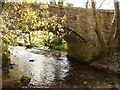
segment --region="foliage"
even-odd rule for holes
[[[32,42],[35,46],[42,47],[40,46],[44,47],[44,46],[49,44],[47,43],[52,41],[53,33],[46,31],[34,31],[36,32],[31,32],[31,36]]]
[[[3,12],[2,14],[7,28],[8,27],[10,30],[15,29],[23,30],[23,32],[26,32],[38,30],[43,30],[48,31],[49,29],[53,29],[53,30],[57,29],[58,31],[57,33],[61,31],[62,31],[61,28],[60,24],[57,23],[57,15],[51,16],[50,17],[50,12],[48,10],[48,5],[42,3],[38,5],[37,3],[35,9],[34,6],[36,5],[27,3],[21,4],[17,4],[17,5],[14,3],[7,3],[4,9],[3,8]]]
[[[2,34],[0,38],[2,39],[2,42],[0,42],[2,45],[2,53],[1,51],[2,55],[2,67],[4,67],[10,63],[10,52],[8,48],[8,45],[17,45],[17,40],[16,42],[17,35],[15,35],[15,33],[8,30],[9,29],[3,28],[6,29],[2,31]]]
[[[50,0],[50,4],[54,5],[63,6],[63,4],[65,0],[59,0],[57,4],[57,0]]]
[[[67,48],[67,43],[65,42],[59,45],[52,46],[53,49],[63,51],[67,51],[68,47]]]
[[[8,30],[9,29],[6,29],[2,32],[3,36],[2,34],[2,39],[4,44],[15,45],[17,45],[17,40],[16,42],[17,37],[16,33],[13,32]]]
[[[57,4],[56,0],[50,0],[50,4],[56,5]]]
[[[8,49],[8,45],[3,45],[2,48],[2,67],[7,66],[5,65],[9,64],[10,60],[10,53]]]
[[[31,77],[28,75],[24,75],[21,77],[21,81],[22,85],[27,86],[31,80]]]
[[[71,3],[67,2],[66,5],[72,7],[73,5],[73,3]]]
[[[56,35],[50,32],[46,31],[34,31],[36,32],[31,32],[31,36],[32,44],[35,46],[42,47],[46,47],[58,50],[67,50],[67,44],[62,38],[62,37]]]
[[[59,6],[63,6],[64,0],[59,0],[58,3]]]
[[[10,32],[9,35],[5,28],[3,29],[1,26],[0,30],[1,28],[0,39],[0,47],[1,45],[0,52],[0,56],[1,62],[0,60],[2,67],[4,67],[9,64],[10,60],[10,53],[8,49],[8,44],[10,44],[10,40],[7,38],[13,37],[13,36]],[[1,17],[0,18],[0,22],[1,20],[0,25],[3,26],[3,21]],[[4,31],[4,29],[5,29],[5,30]],[[12,41],[12,40],[11,39],[11,41]]]
[[[29,34],[29,41],[31,42],[30,36],[32,31],[39,31],[39,30],[43,31],[47,31],[52,32],[56,34],[60,35],[64,32],[60,24],[56,22],[58,21],[58,19],[57,15],[51,16],[49,11],[48,10],[48,5],[44,4],[45,3],[37,4],[32,4],[26,3],[20,4],[16,3],[18,4],[12,3],[6,3],[2,13],[4,21],[4,23],[9,30],[13,30],[14,32],[18,32],[15,30],[20,30],[20,32],[16,34],[18,35],[22,35],[20,34],[23,33]],[[65,16],[62,18],[60,18],[61,22],[64,22],[65,20]]]

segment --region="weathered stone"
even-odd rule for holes
[[[69,32],[71,32],[71,33],[66,35],[64,38],[67,41],[68,45],[68,52],[69,56],[71,56],[78,59],[79,60],[84,59],[86,61],[90,61],[92,57],[98,55],[101,48],[96,34],[94,28],[95,27],[94,22],[93,14],[91,9],[80,8],[70,7],[64,7],[50,6],[49,10],[52,14],[53,16],[56,12],[58,16],[58,17],[62,17],[62,16],[66,15],[67,18],[66,23],[61,24],[65,27],[69,28]],[[114,14],[112,10],[99,10],[98,13],[99,17],[98,15],[101,24],[102,30],[101,30],[104,40],[107,42],[109,35],[112,19]],[[68,32],[68,29],[64,31]],[[76,33],[73,33],[74,32]]]

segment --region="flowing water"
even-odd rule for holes
[[[5,73],[5,71],[2,75],[2,87],[5,88],[23,88],[23,87],[20,81],[22,75],[29,75],[31,78],[28,89],[29,88],[111,88],[116,87],[120,88],[119,86],[120,84],[120,80],[118,77],[118,75],[105,73],[100,71],[94,70],[88,66],[82,63],[82,64],[73,60],[68,60],[65,54],[65,53],[53,51],[50,51],[38,49],[25,49],[25,47],[21,47],[17,46],[18,47],[10,47],[11,53],[11,62],[15,64],[12,69],[9,69],[9,71]]]

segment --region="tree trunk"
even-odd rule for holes
[[[107,44],[105,42],[101,33],[102,28],[101,27],[100,22],[99,24],[99,19],[97,13],[97,11],[95,5],[95,1],[94,0],[90,0],[92,1],[92,7],[95,23],[95,27],[96,25],[95,30],[95,31],[99,40],[101,46],[104,56],[104,60],[108,60],[106,61],[111,62],[113,58],[113,53],[114,55],[113,51],[114,53],[114,42],[116,34],[117,31],[118,45],[119,47],[120,41],[120,18],[119,5],[118,0],[114,0],[115,11],[112,23],[112,26],[111,26],[109,38]]]
[[[89,2],[89,0],[87,0],[86,4],[86,8],[88,8]]]
[[[116,34],[116,31],[118,35],[119,34],[118,36],[117,34],[119,40],[117,41],[120,41],[119,37],[120,39],[119,35],[120,35],[120,30],[118,28],[120,24],[120,22],[118,22],[118,18],[120,17],[119,14],[119,5],[118,0],[114,0],[115,13],[114,14],[112,25],[110,31],[110,35],[108,41],[107,45],[108,43],[108,48],[107,59],[110,61],[112,61],[113,57],[114,52],[113,54],[114,50],[114,42]],[[119,45],[118,44],[118,46],[119,46]]]
[[[95,22],[95,31],[99,40],[103,54],[104,58],[106,56],[107,52],[107,47],[102,35],[101,32],[102,29],[100,23],[99,24],[99,19],[97,13],[97,11],[95,5],[95,1],[94,0],[90,0],[92,1],[92,6],[93,14]]]
[[[116,34],[118,35],[116,35],[118,42],[118,49],[117,47],[119,53],[120,51],[120,2],[117,1],[119,0],[114,0],[114,3],[116,12],[116,16],[117,22],[116,20],[117,24],[117,33]]]
[[[31,40],[31,35],[29,31],[28,35],[29,41],[29,45],[32,45]]]

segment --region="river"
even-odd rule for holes
[[[17,46],[15,47],[10,47],[11,55],[11,62],[15,64],[12,69],[9,69],[9,72],[5,73],[2,73],[2,87],[5,88],[23,88],[22,84],[20,82],[22,75],[29,75],[31,78],[31,80],[29,84],[29,88],[112,88],[116,86],[119,88],[120,83],[120,79],[117,75],[109,73],[102,72],[94,69],[82,63],[77,62],[74,60],[68,60],[66,53],[56,51],[52,50],[46,50],[31,48],[32,49],[27,49],[24,47]]]

